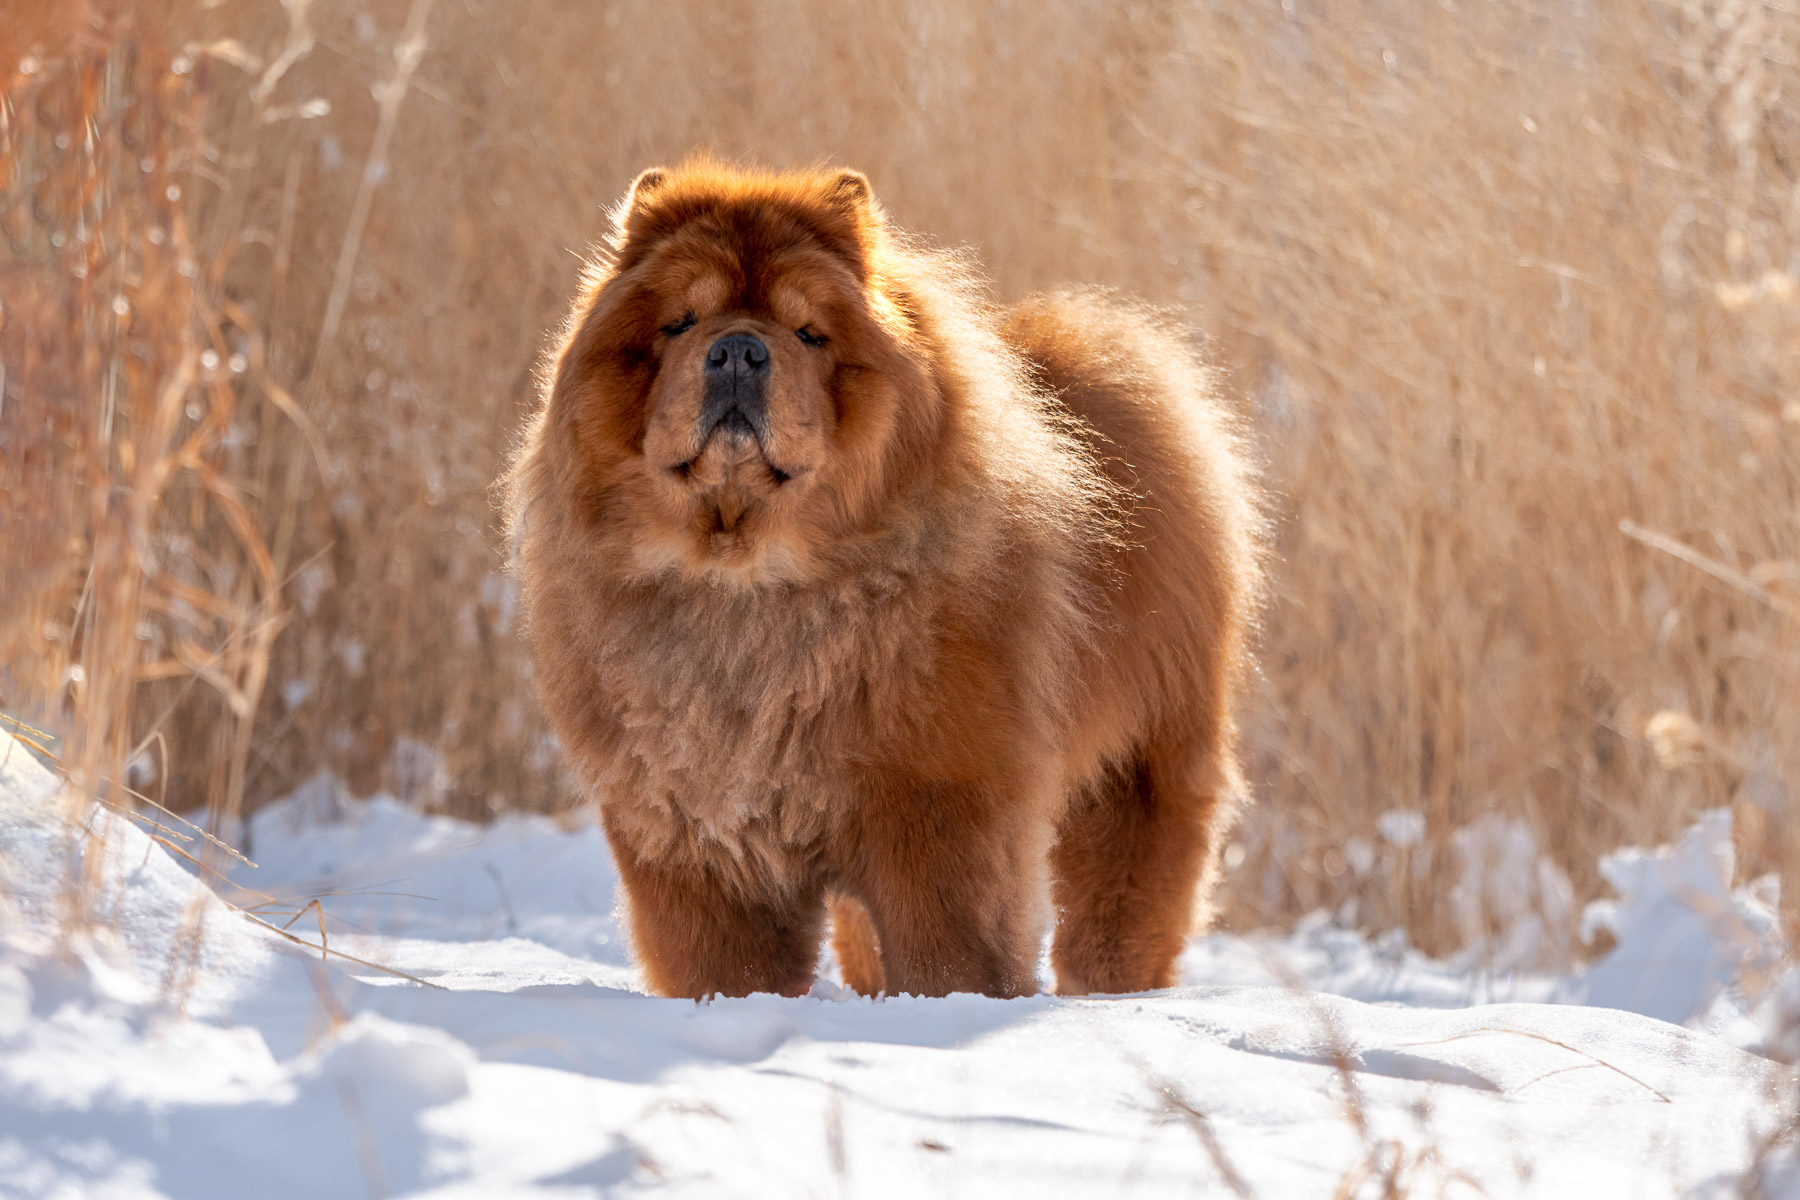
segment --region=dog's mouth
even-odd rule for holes
[[[748,421],[733,422],[729,413],[714,425],[695,454],[668,467],[668,473],[691,491],[699,531],[714,538],[735,539],[753,530],[767,502],[784,486],[805,472],[806,468],[781,465],[769,454],[763,439]]]
[[[806,472],[806,467],[780,464],[768,451],[764,436],[734,409],[714,425],[698,449],[688,458],[675,462],[666,468],[669,474],[703,493],[733,485],[758,490],[779,488]]]

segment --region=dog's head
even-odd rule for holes
[[[934,393],[906,296],[882,270],[885,229],[867,179],[851,170],[758,175],[702,164],[643,172],[617,208],[614,261],[592,281],[555,374],[544,437],[565,437],[585,519],[630,558],[623,568],[646,575],[677,571],[741,586],[807,580],[834,539],[874,518],[915,446],[938,420]]]

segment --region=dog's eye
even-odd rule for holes
[[[796,334],[803,343],[812,347],[822,347],[828,340],[825,336],[812,332],[810,326],[796,330]]]
[[[678,336],[694,326],[696,320],[695,313],[687,312],[678,322],[661,327],[661,334],[671,338]]]

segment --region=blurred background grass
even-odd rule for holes
[[[127,789],[229,820],[319,770],[465,816],[568,803],[555,747],[535,706],[489,486],[532,396],[534,368],[609,205],[638,169],[700,151],[776,166],[832,161],[865,169],[898,224],[976,250],[1002,299],[1068,280],[1116,285],[1188,313],[1252,422],[1278,498],[1279,565],[1243,725],[1256,802],[1230,852],[1225,919],[1239,929],[1286,922],[1321,905],[1366,928],[1406,927],[1429,950],[1471,945],[1525,964],[1562,955],[1605,850],[1666,839],[1699,809],[1733,807],[1744,876],[1800,866],[1789,810],[1800,775],[1800,109],[1800,14],[1762,0],[1271,4],[835,0],[573,3],[563,0],[8,0],[0,46],[0,707],[60,735],[71,773],[128,804]],[[1538,933],[1507,948],[1525,913]]]

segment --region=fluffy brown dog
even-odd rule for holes
[[[804,991],[811,985],[829,900],[847,982],[865,993],[1033,992],[1047,899],[1055,904],[1054,964],[1059,992],[1123,992],[1170,985],[1175,957],[1208,891],[1238,782],[1230,708],[1259,581],[1258,498],[1234,429],[1180,331],[1145,309],[1092,291],[1039,296],[1005,312],[986,305],[952,257],[907,246],[890,230],[860,173],[752,174],[701,164],[643,173],[617,210],[614,252],[580,291],[509,482],[518,567],[542,696],[571,759],[598,807],[626,889],[633,942],[651,986],[669,996]]]

